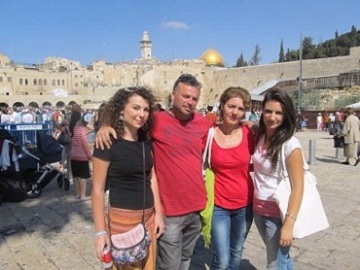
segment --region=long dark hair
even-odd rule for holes
[[[293,102],[290,96],[286,92],[281,90],[277,88],[274,88],[267,91],[265,95],[264,99],[262,103],[262,108],[263,110],[267,102],[272,101],[276,101],[280,103],[282,108],[283,114],[283,121],[281,125],[277,129],[271,139],[269,146],[267,150],[267,156],[271,158],[272,168],[274,169],[277,163],[280,150],[281,150],[282,144],[289,140],[293,135],[296,129],[296,110]],[[257,142],[261,136],[266,134],[266,128],[263,119],[263,112],[260,118],[259,125],[259,130]]]
[[[115,129],[117,134],[118,138],[122,138],[124,131],[124,126],[119,123],[119,119],[120,113],[125,107],[128,102],[130,97],[134,95],[140,96],[149,103],[149,115],[148,119],[146,123],[143,127],[138,129],[138,133],[139,141],[143,141],[149,138],[149,132],[152,126],[152,120],[154,103],[155,99],[151,91],[144,87],[130,87],[128,88],[123,88],[118,90],[114,95],[106,104],[103,112],[100,116],[99,122],[100,120],[101,125],[105,124],[110,126]]]
[[[70,134],[71,132],[71,138],[74,134],[74,128],[78,122],[79,121],[81,120],[81,111],[77,109],[73,110],[72,110],[70,118],[69,128]]]

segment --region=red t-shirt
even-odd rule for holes
[[[212,112],[208,112],[205,117],[212,121],[214,123],[216,123],[217,119],[217,118],[216,114]]]
[[[211,167],[215,175],[215,184],[214,188],[215,204],[216,205],[229,210],[236,209],[246,206],[252,205],[253,189],[253,183],[250,174],[250,162],[251,156],[254,150],[254,136],[247,126],[242,126],[243,138],[239,145],[231,148],[222,148],[217,144],[215,138],[213,142],[211,151]]]
[[[202,210],[205,208],[206,200],[206,195],[202,173],[202,141],[206,135],[209,128],[214,123],[196,112],[190,121],[180,121],[166,111],[154,114],[154,127],[151,132],[151,136],[153,145],[154,165],[158,180],[160,197],[164,208],[165,215],[170,216],[178,216]]]

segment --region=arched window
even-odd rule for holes
[[[46,87],[47,83],[47,79],[44,79],[44,84]]]
[[[23,79],[21,77],[19,80],[19,84],[22,85],[23,83]]]
[[[33,81],[33,85],[37,85],[37,79],[34,79]]]
[[[42,85],[42,79],[39,79],[39,85]]]
[[[25,79],[25,85],[28,85],[28,79]]]
[[[63,78],[62,82],[62,86],[66,85],[65,84],[65,80]]]

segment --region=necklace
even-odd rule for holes
[[[228,144],[232,144],[233,142],[233,137],[231,134],[228,139],[228,135],[226,136],[227,142]]]
[[[226,134],[220,127],[220,129],[222,132],[225,138],[227,144],[233,144],[234,142],[234,134],[236,134],[236,130],[235,132],[230,132],[230,134]]]

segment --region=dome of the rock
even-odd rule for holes
[[[223,58],[219,52],[215,49],[207,49],[201,56],[201,60],[202,60],[207,64],[205,65],[216,66],[224,66],[224,62]]]

